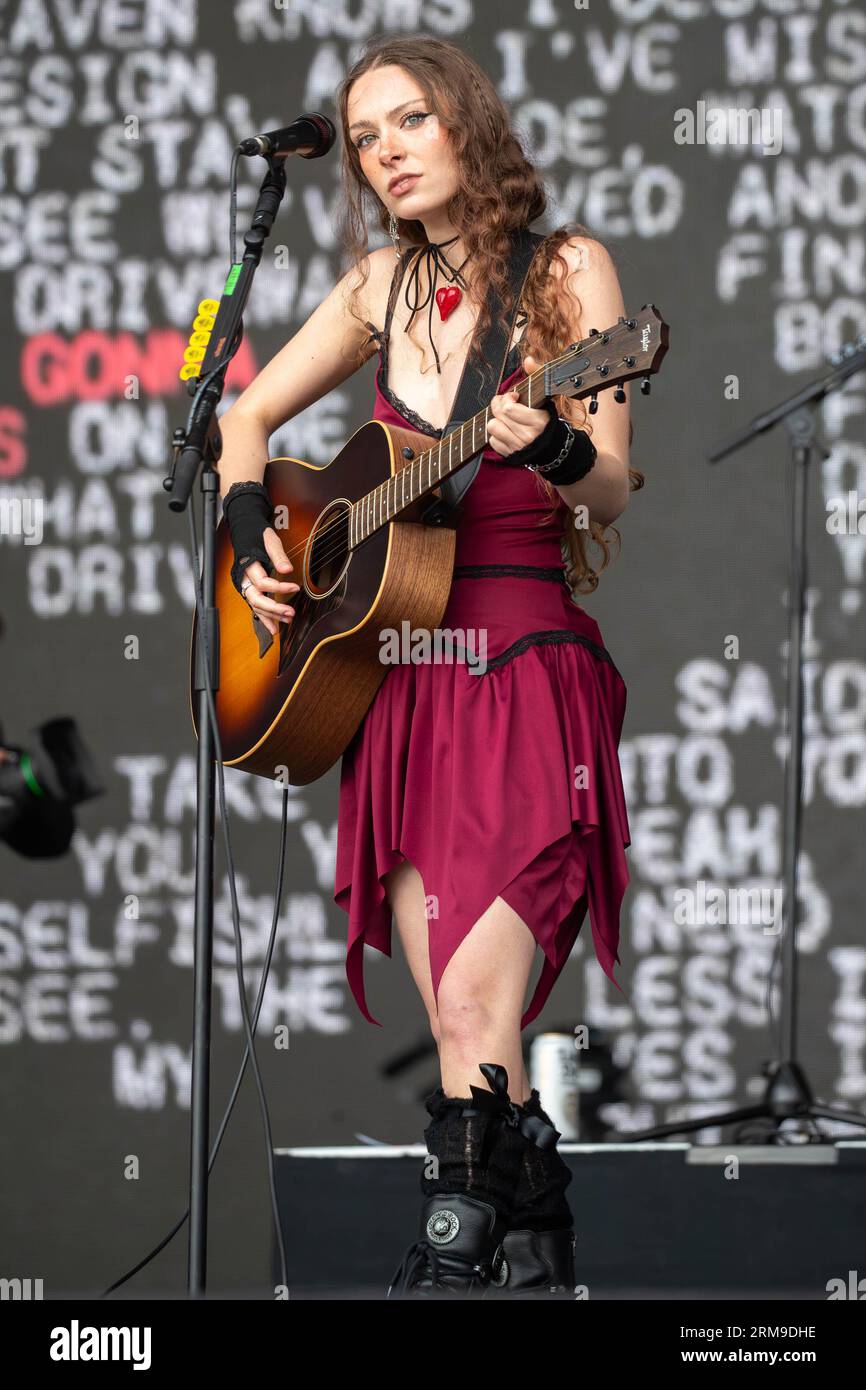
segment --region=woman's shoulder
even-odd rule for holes
[[[576,234],[568,237],[555,247],[558,255],[552,255],[549,267],[549,273],[558,277],[575,272],[588,272],[594,275],[608,275],[614,268],[614,263],[608,250],[601,242],[588,236]],[[563,272],[562,260],[567,266]]]
[[[363,285],[358,286],[359,307],[363,319],[377,337],[383,330],[387,305],[397,267],[399,263],[393,247],[383,247],[368,253],[366,259],[367,269],[367,278]],[[360,282],[361,267],[365,262],[359,262],[355,268],[356,276]]]

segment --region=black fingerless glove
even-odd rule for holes
[[[239,594],[244,580],[244,570],[255,561],[261,562],[269,576],[273,575],[273,566],[263,542],[264,529],[273,526],[274,510],[263,484],[251,481],[232,484],[223,501],[223,514],[229,531],[235,557],[231,572],[232,581]]]
[[[522,449],[511,454],[503,461],[510,465],[528,467],[553,484],[566,485],[580,480],[591,470],[597,457],[597,452],[590,436],[560,417],[552,400],[547,396],[539,408],[546,409],[550,418],[542,433]]]

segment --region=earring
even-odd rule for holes
[[[398,257],[400,256],[400,248],[398,226],[398,222],[392,210],[389,213],[389,234],[395,247],[395,251]]]

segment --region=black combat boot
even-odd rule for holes
[[[480,1064],[480,1069],[491,1090],[470,1086],[472,1097],[447,1097],[440,1086],[424,1103],[432,1121],[424,1132],[429,1154],[436,1161],[429,1176],[429,1158],[421,1177],[421,1188],[425,1198],[421,1211],[420,1238],[408,1249],[389,1286],[388,1298],[483,1297],[500,1267],[502,1243],[507,1231],[526,1148],[533,1143],[520,1129],[520,1115],[508,1095],[507,1069],[497,1064]]]

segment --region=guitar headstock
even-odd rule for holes
[[[650,394],[650,375],[657,373],[668,349],[669,329],[653,304],[646,304],[635,317],[621,317],[615,325],[601,332],[593,330],[588,338],[571,346],[564,354],[544,366],[546,394],[579,398],[596,395],[603,390],[616,386],[615,400],[625,401],[622,382],[639,377],[644,378],[641,387],[643,394]],[[594,400],[589,407],[593,414],[597,404]]]

